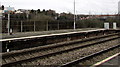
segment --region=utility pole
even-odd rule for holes
[[[78,18],[77,11],[76,12],[75,19],[76,17],[75,21],[77,21]]]
[[[74,1],[74,31],[76,28],[76,22],[75,17],[76,19],[75,12],[75,0]]]

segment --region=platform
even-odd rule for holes
[[[47,31],[33,32],[26,32],[14,33],[11,35],[6,34],[2,34],[2,39],[0,41],[8,40],[11,39],[9,40],[13,39],[17,39],[28,38],[32,38],[40,36],[43,36],[52,35],[50,34],[55,35],[61,34],[59,35],[63,34],[72,33],[81,32],[85,32],[89,31],[87,32],[93,31],[104,30],[106,29],[100,28],[102,29],[98,28],[100,29],[96,28],[83,28],[85,29],[80,29],[72,30],[74,29],[63,30],[59,30]]]
[[[87,38],[95,36],[107,35],[108,34],[118,33],[120,31],[113,30],[109,30],[101,28],[85,28],[81,29],[72,30],[74,29],[59,30],[47,31],[32,32],[18,33],[14,33],[11,35],[3,34],[2,39],[0,39],[0,42],[2,42],[2,48],[4,53],[5,51],[6,53],[7,49],[14,50],[19,50],[23,49],[36,47],[40,46],[44,46],[46,45],[58,43],[62,42],[75,40],[80,39]]]

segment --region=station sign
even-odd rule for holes
[[[5,7],[4,12],[6,13],[10,13],[14,11],[15,11],[14,7]]]

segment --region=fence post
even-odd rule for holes
[[[34,20],[34,32],[36,31],[36,26],[35,25],[36,25]]]
[[[58,31],[59,29],[59,20],[58,22]]]
[[[21,20],[21,33],[23,30],[23,22]]]
[[[46,31],[48,31],[48,20],[46,23]]]

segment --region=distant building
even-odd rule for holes
[[[16,11],[15,14],[18,14],[19,12],[19,14],[24,12],[19,11]]]
[[[28,9],[20,9],[16,10],[19,11],[23,13],[29,13],[31,11]]]
[[[18,9],[18,11],[24,12],[28,11],[25,9]]]
[[[120,0],[118,3],[118,14],[120,14]]]

